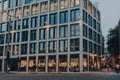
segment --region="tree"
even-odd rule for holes
[[[118,25],[112,29],[109,30],[107,37],[107,42],[108,48],[107,46],[108,51],[111,55],[113,67],[115,66],[115,63],[119,63],[116,61],[119,61],[118,58],[120,50],[119,52],[120,48],[119,47],[119,29],[120,25],[118,22]]]

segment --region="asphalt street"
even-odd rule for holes
[[[23,74],[21,73],[22,74],[18,73],[20,74],[10,73],[8,74],[0,74],[0,80],[120,80],[120,74],[112,73],[107,73],[101,74],[103,73],[99,74],[96,73],[92,74],[87,74],[73,73],[69,74],[67,73],[63,74],[65,73],[58,74],[55,74],[51,73],[45,74],[31,73],[26,73],[28,74],[24,73]]]

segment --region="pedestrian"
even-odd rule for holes
[[[7,65],[7,71],[9,74],[10,69],[9,65],[8,67]]]
[[[94,69],[94,65],[92,63],[91,68],[91,73]]]
[[[109,66],[107,63],[106,68],[108,72],[110,71]]]
[[[119,73],[120,67],[120,65],[118,64],[116,64],[115,69],[116,69],[116,73]]]

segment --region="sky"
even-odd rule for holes
[[[89,0],[92,1],[94,3],[96,3],[97,1],[98,5],[98,9],[100,10],[101,14],[101,22],[102,32],[104,36],[105,40],[106,40],[106,37],[110,28],[113,28],[117,25],[120,18],[120,0]],[[106,43],[106,41],[104,42]],[[104,45],[106,46],[108,45]]]

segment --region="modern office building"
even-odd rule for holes
[[[89,0],[0,0],[0,71],[5,71],[6,69],[6,64],[8,68],[9,66],[11,71],[23,71],[28,72],[26,71],[47,72],[64,72],[83,71],[87,71],[91,69],[91,65],[95,66],[94,67],[94,71],[100,69],[101,60],[102,48],[102,34],[101,29],[100,12],[94,4]]]

